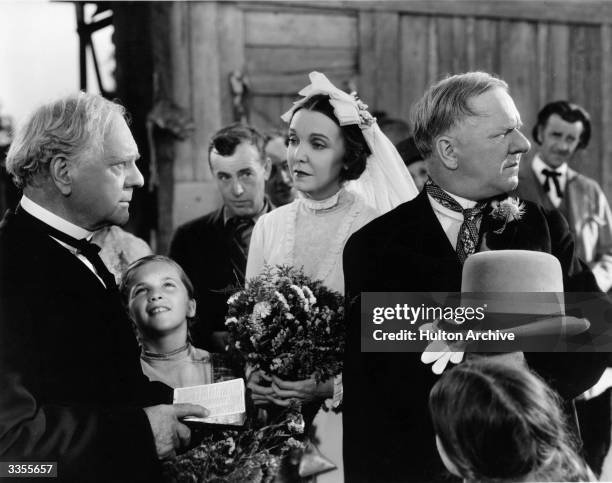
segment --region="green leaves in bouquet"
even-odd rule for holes
[[[299,441],[304,431],[304,421],[299,407],[293,406],[280,413],[274,423],[264,426],[256,426],[255,420],[251,420],[246,430],[215,431],[205,437],[198,446],[185,453],[163,463],[164,480],[169,483],[207,483],[272,482],[279,470],[282,457],[294,448],[303,449],[304,444]]]
[[[237,292],[228,299],[228,315],[226,325],[230,335],[229,349],[239,353],[245,362],[270,374],[289,380],[301,380],[314,376],[318,383],[341,372],[345,341],[344,302],[342,295],[327,288],[319,281],[306,276],[302,270],[287,266],[266,266],[261,275],[248,280],[244,289]]]

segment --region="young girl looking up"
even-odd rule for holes
[[[231,377],[230,371],[223,365],[218,357],[213,357],[206,351],[192,346],[189,340],[189,321],[195,317],[196,309],[192,283],[178,264],[168,257],[157,255],[152,255],[140,259],[130,264],[123,275],[120,290],[124,303],[133,322],[142,348],[141,363],[143,372],[150,380],[162,382],[173,388],[207,384]]]
[[[451,473],[462,478],[467,482],[595,481],[592,473],[577,453],[575,444],[566,426],[557,395],[536,375],[526,367],[482,358],[461,364],[444,374],[431,390],[429,402],[438,450],[444,464]]]

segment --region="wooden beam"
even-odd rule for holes
[[[476,51],[474,69],[488,72],[499,75],[500,71],[499,48],[500,43],[499,38],[499,22],[494,20],[486,19],[475,19],[474,36],[474,42]]]
[[[361,98],[367,100],[366,102],[373,106],[377,104],[377,97],[378,90],[375,85],[376,76],[375,47],[376,33],[374,16],[371,12],[363,11],[359,13],[358,22],[358,45],[359,67],[358,93]]]
[[[246,1],[238,2],[245,8],[262,10],[295,9],[327,9],[331,11],[392,11],[402,14],[441,15],[531,21],[541,21],[590,24],[612,23],[612,3],[604,0],[486,0],[417,0],[331,1],[261,1],[256,4]]]
[[[308,73],[278,75],[274,73],[258,73],[250,75],[251,89],[253,94],[257,96],[274,96],[278,95],[289,96],[297,96],[298,91],[309,84]],[[346,70],[341,69],[339,70],[327,70],[325,74],[334,85],[340,87],[356,75],[355,71],[351,69]],[[364,100],[371,104],[371,102],[364,94]],[[360,96],[362,91],[360,82]]]
[[[236,70],[251,72],[250,67],[246,67],[245,56],[244,23],[245,23],[243,10],[234,5],[221,3],[218,7],[218,19],[217,26],[219,57],[219,78],[221,127],[234,121],[233,95],[230,86],[229,78],[231,73]]]
[[[421,97],[429,83],[428,77],[427,66],[429,43],[429,17],[405,16],[401,20],[400,62],[401,88],[402,93],[401,100],[401,118],[407,121],[412,105]]]
[[[565,25],[554,24],[549,26],[548,51],[548,68],[546,71],[549,76],[549,81],[548,98],[541,99],[542,104],[555,100],[565,98],[569,95],[569,26]]]
[[[77,32],[79,36],[79,83],[81,90],[86,91],[87,89],[87,54],[86,56],[87,48],[87,37],[83,29],[85,24],[84,7],[83,3],[75,3],[77,23]]]
[[[304,13],[298,16],[291,12],[278,12],[274,13],[262,12],[249,12],[245,17],[245,42],[247,46],[285,46],[351,48],[357,44],[357,18],[345,15],[347,14],[337,15],[314,13]]]
[[[192,146],[191,161],[195,175],[195,181],[206,181],[211,179],[207,156],[208,144],[211,137],[221,126],[222,113],[221,108],[222,92],[220,66],[220,54],[218,31],[219,20],[217,15],[220,5],[214,2],[189,2],[190,9],[189,13],[190,33],[189,45],[192,89],[190,102],[195,126],[195,130],[190,138]],[[227,76],[224,80],[224,87],[228,84]]]
[[[400,50],[399,27],[399,15],[394,12],[376,12],[375,17],[376,38],[375,47],[375,57],[368,61],[376,64],[376,76],[375,85],[378,92],[376,103],[364,97],[364,101],[370,106],[371,110],[383,110],[391,117],[397,117],[401,115],[400,90],[400,66],[398,60],[398,54]]]
[[[536,72],[538,67],[537,54],[537,32],[535,24],[527,22],[512,22],[503,20],[500,25],[500,50],[505,54],[500,57],[500,76],[508,83],[511,95],[515,102],[524,126],[531,127],[534,123],[538,107],[538,81]]]
[[[193,98],[192,93],[192,82],[191,70],[194,66],[191,55],[190,46],[191,29],[193,24],[191,22],[191,4],[187,2],[170,3],[170,13],[167,19],[168,24],[169,48],[169,56],[168,62],[164,68],[169,70],[168,74],[172,80],[171,90],[168,94],[170,100],[189,114],[193,116],[192,107]],[[175,182],[184,181],[191,181],[195,179],[195,173],[193,164],[194,154],[193,140],[189,139],[175,142],[174,176]]]
[[[307,73],[313,70],[317,70],[324,73],[328,70],[357,70],[357,47],[347,48],[299,47],[267,47],[247,47],[244,55],[248,60],[249,72],[262,72],[283,74]]]

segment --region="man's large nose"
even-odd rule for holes
[[[524,153],[528,152],[531,148],[531,144],[527,138],[519,131],[517,129],[511,146],[511,153],[513,154]]]
[[[232,192],[233,195],[237,197],[244,193],[244,188],[239,180],[235,180],[232,184],[231,188]]]
[[[558,150],[565,153],[566,151],[567,153],[570,149],[570,146],[568,142],[566,140],[562,140],[558,142],[557,147],[558,145]]]
[[[128,187],[142,187],[144,184],[144,178],[142,174],[138,168],[136,162],[128,163],[128,170],[125,183]]]

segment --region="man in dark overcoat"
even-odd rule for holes
[[[98,255],[99,248],[89,242],[94,231],[108,224],[125,224],[133,191],[144,183],[137,166],[138,150],[124,117],[124,108],[99,96],[81,92],[44,105],[36,110],[17,133],[7,157],[7,169],[24,193],[14,213],[7,213],[0,228],[0,457],[1,461],[56,462],[59,481],[158,481],[161,477],[160,459],[170,456],[190,442],[190,429],[178,419],[187,415],[205,415],[203,407],[190,405],[172,405],[172,389],[160,383],[150,383],[142,374],[137,341],[122,306],[114,280]]]
[[[592,272],[574,254],[574,242],[565,220],[558,213],[545,211],[533,203],[526,203],[524,215],[519,219],[497,219],[494,210],[495,203],[503,201],[517,186],[520,157],[530,149],[530,143],[521,132],[521,118],[504,81],[481,71],[449,77],[432,86],[415,106],[413,124],[415,141],[427,164],[430,179],[417,197],[368,224],[349,239],[344,252],[346,292],[349,303],[348,335],[344,373],[344,456],[347,482],[439,481],[444,478],[444,470],[436,450],[434,434],[428,410],[428,395],[437,378],[430,367],[421,362],[419,353],[362,353],[360,346],[360,309],[362,292],[460,292],[463,261],[474,252],[485,249],[524,249],[552,253],[562,264],[565,291],[598,291]],[[526,361],[552,384],[568,402],[595,383],[603,371],[605,356],[598,354],[540,354],[526,354]]]

